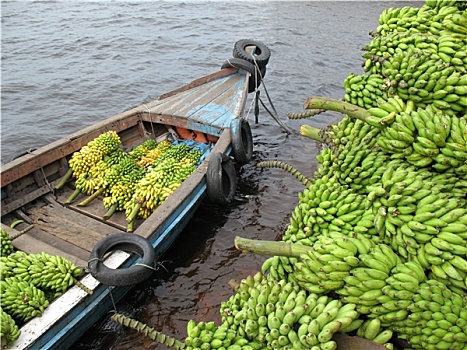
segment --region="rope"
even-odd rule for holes
[[[154,271],[157,271],[158,269],[149,265],[141,263],[136,263],[135,266],[141,266],[145,267]]]
[[[109,290],[109,294],[113,307],[113,311],[116,313],[118,313],[117,308],[115,301],[113,297],[112,290],[112,289],[109,285],[108,290]]]
[[[47,178],[44,170],[41,164],[39,164],[42,175],[44,180],[50,191],[54,194],[54,189],[49,182]],[[27,151],[28,154],[30,154],[35,151],[33,150],[30,147]]]
[[[276,110],[267,90],[266,85],[263,80],[259,67],[253,53],[251,53],[251,55],[253,59],[255,67],[255,74],[257,70],[258,71],[261,78],[261,84],[263,85],[266,95],[274,113],[274,114],[269,111],[265,106],[261,99],[260,97],[259,99],[265,109],[287,133],[292,134],[293,134],[293,131],[281,121]],[[257,89],[256,87],[255,90]]]
[[[147,109],[149,117],[149,119],[151,127],[153,138],[155,138],[155,133],[152,120],[151,115],[151,111],[146,104],[143,104],[143,106]]]

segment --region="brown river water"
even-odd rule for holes
[[[325,113],[308,120],[288,120],[287,113],[303,111],[303,103],[310,96],[343,97],[343,82],[349,73],[362,74],[362,49],[371,39],[369,32],[377,27],[379,14],[387,7],[422,6],[422,2],[368,1],[134,1],[7,1],[1,3],[2,26],[1,31],[1,164],[30,149],[41,146],[124,110],[155,98],[159,95],[201,76],[219,69],[225,60],[231,57],[234,43],[241,39],[260,40],[271,49],[271,57],[264,82],[272,102],[280,117],[296,134],[286,134],[262,107],[256,124],[249,100],[246,107],[255,143],[253,161],[238,170],[239,179],[235,201],[223,209],[204,202],[151,277],[137,286],[116,307],[117,311],[137,319],[166,334],[182,340],[186,335],[186,324],[189,319],[220,322],[219,305],[233,294],[228,280],[239,280],[260,270],[265,257],[242,254],[233,247],[236,236],[258,239],[279,240],[288,225],[291,212],[298,202],[297,193],[303,190],[303,184],[284,170],[256,168],[256,163],[265,160],[280,160],[291,164],[307,176],[312,176],[318,164],[315,159],[321,145],[298,135],[300,125],[307,123],[316,127],[323,127],[340,119],[341,115]],[[109,314],[92,327],[70,349],[166,349],[140,335],[111,321]],[[272,110],[263,87],[260,98]]]

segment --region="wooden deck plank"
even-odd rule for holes
[[[43,252],[53,255],[60,255],[66,258],[78,266],[86,266],[89,256],[89,252],[82,250],[77,247],[73,247],[63,241],[61,242],[54,237],[54,245],[49,244],[38,238],[42,235],[36,231],[35,233],[33,229],[22,235],[18,236],[19,231],[11,228],[6,225],[2,224],[2,229],[6,230],[10,237],[16,236],[18,237],[12,240],[12,245],[17,249],[29,254],[37,254]]]
[[[243,104],[243,101],[235,99],[236,92],[231,93],[226,93],[219,96],[214,99],[206,106],[192,114],[189,118],[190,122],[195,122],[212,125],[220,128],[230,127],[230,123],[233,119],[237,118],[243,114],[243,110],[236,107]],[[231,86],[229,90],[239,90],[244,88],[245,79],[239,79],[236,84]]]
[[[203,86],[198,87],[194,89],[168,99],[171,105],[167,104],[155,108],[151,108],[151,112],[176,116],[189,116],[199,109],[201,108],[218,96],[224,93],[229,89],[235,76],[215,81]]]
[[[46,205],[41,207],[32,207],[28,209],[27,213],[32,220],[35,226],[42,231],[61,239],[85,250],[90,252],[98,241],[110,232],[107,228],[107,232],[100,230],[96,228],[98,221],[90,219],[82,215],[80,215],[64,208],[60,208],[50,205]]]
[[[185,105],[180,109],[173,111],[166,111],[166,113],[181,116],[185,115],[189,117],[195,114],[207,113],[211,115],[211,110],[217,111],[220,109],[226,111],[231,110],[233,101],[225,99],[227,93],[236,83],[240,77],[240,75],[235,75],[210,88],[206,87],[201,88],[204,89],[198,93],[198,97],[196,99]],[[224,97],[222,104],[216,104],[216,100],[220,101]],[[205,122],[211,123],[210,118],[208,117]]]

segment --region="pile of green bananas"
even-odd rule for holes
[[[18,339],[21,333],[15,321],[11,316],[11,315],[6,312],[0,306],[0,321],[1,319],[0,341],[2,345],[2,349],[11,347],[14,341]]]
[[[6,230],[2,229],[0,231],[0,255],[1,257],[5,257],[11,254],[14,250],[11,240]]]
[[[460,1],[439,1],[434,4],[427,1],[420,9],[408,6],[401,8],[391,8],[383,11],[379,19],[380,25],[375,32],[372,40],[364,49],[363,57],[365,61],[363,65],[366,74],[361,75],[349,74],[344,83],[346,101],[367,109],[377,106],[377,100],[397,96],[401,97],[404,101],[413,101],[416,108],[423,108],[431,104],[450,116],[461,116],[467,112],[467,14]]]
[[[337,345],[331,337],[337,332],[344,332],[358,318],[359,314],[355,309],[355,305],[350,304],[344,305],[341,301],[327,296],[308,292],[293,281],[277,280],[269,275],[265,277],[261,272],[242,280],[235,294],[221,304],[220,309],[223,325],[234,331],[245,340],[247,345],[255,349],[271,348],[276,349],[290,348],[335,349]]]
[[[428,349],[432,348],[441,349],[464,349],[467,343],[467,299],[465,294],[458,294],[448,289],[445,285],[438,281],[429,279],[419,285],[412,298],[412,303],[407,307],[408,313],[408,317],[403,320],[393,321],[391,325],[391,329],[398,334],[398,338],[406,339],[413,348],[418,349]]]

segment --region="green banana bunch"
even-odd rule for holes
[[[399,338],[406,339],[414,349],[461,349],[465,347],[467,343],[467,301],[464,294],[458,294],[453,292],[442,283],[433,279],[429,279],[422,283],[414,294],[412,304],[407,307],[409,314],[406,320],[394,322],[391,326],[392,331],[397,332]]]
[[[1,249],[0,253],[0,257],[5,257],[11,254],[14,250],[11,240],[6,230],[2,229],[0,231],[0,245]]]
[[[0,281],[0,292],[2,303],[2,309],[9,313],[14,317],[24,321],[27,321],[36,316],[40,316],[49,303],[45,296],[44,292],[30,283],[25,281],[18,277],[12,276],[13,277],[8,277]]]
[[[217,349],[222,348],[227,349],[258,349],[263,348],[263,345],[257,342],[248,341],[248,340],[238,335],[234,330],[229,328],[225,323],[218,327],[212,321],[208,322],[204,322],[202,321],[197,323],[193,320],[190,320],[187,324],[187,337],[185,338],[186,350],[200,349]]]
[[[135,161],[138,161],[144,156],[151,150],[155,149],[157,145],[157,141],[153,139],[148,139],[145,141],[140,145],[136,147],[128,153]]]
[[[0,257],[0,265],[2,273],[1,278],[2,280],[8,277],[14,276],[20,278],[28,283],[31,279],[31,276],[29,274],[28,269],[34,262],[32,255],[26,253],[21,251],[15,251],[15,252],[5,257]]]
[[[390,327],[394,321],[402,321],[408,317],[407,307],[411,305],[413,296],[420,283],[426,280],[425,272],[419,264],[413,261],[406,261],[408,262],[398,264],[392,269],[389,275],[385,280],[385,286],[382,287],[382,295],[377,297],[378,305],[370,309],[367,317],[371,319],[378,319],[384,327]]]
[[[63,293],[70,286],[75,283],[75,279],[82,274],[82,270],[67,259],[61,256],[47,254],[43,252],[39,254],[28,254],[21,251],[17,251],[6,257],[1,257],[0,266],[2,270],[2,280],[9,277],[14,277],[23,281],[31,284],[43,291],[52,292],[51,298],[54,299]]]
[[[299,194],[299,203],[295,208],[290,220],[290,223],[284,235],[283,240],[293,242],[299,242],[303,244],[310,245],[316,240],[318,236],[330,232],[340,232],[347,235],[351,232],[353,227],[358,221],[363,212],[366,205],[365,200],[365,196],[357,194],[354,190],[348,188],[340,183],[338,177],[324,175],[321,177],[312,179],[305,190]]]
[[[1,324],[0,336],[2,348],[10,348],[13,344],[15,340],[19,338],[21,332],[14,319],[6,312],[0,306]]]
[[[350,325],[359,316],[353,305],[344,305],[338,300],[334,300],[327,296],[319,296],[302,289],[294,281],[277,280],[269,275],[265,277],[261,272],[242,280],[235,294],[227,301],[222,303],[220,309],[223,325],[227,325],[229,330],[234,330],[239,335],[251,343],[260,344],[261,348],[267,348],[279,349],[285,346],[299,348],[310,348],[317,345],[321,349],[336,349],[336,343],[331,339],[333,334]]]
[[[275,255],[266,259],[263,263],[261,267],[261,271],[264,275],[268,274],[272,277],[277,280],[288,280],[289,274],[293,273],[293,266],[297,263],[297,258],[281,256],[279,255]]]
[[[344,81],[344,88],[345,92],[344,99],[346,101],[366,109],[369,109],[376,106],[376,102],[378,98],[384,98],[385,93],[382,87],[386,82],[385,77],[378,73],[370,74],[355,75],[354,73],[350,73]],[[372,63],[370,58],[368,62]]]
[[[367,339],[382,345],[389,349],[393,349],[394,345],[390,341],[393,336],[393,331],[389,329],[382,326],[381,322],[378,318],[369,319],[365,320],[357,330],[356,335],[362,338]]]
[[[288,274],[289,280],[294,280],[303,289],[309,292],[319,294],[326,293],[343,287],[345,278],[348,277],[352,268],[359,265],[360,261],[357,257],[359,247],[358,243],[353,243],[357,240],[340,233],[333,233],[332,238],[324,235],[318,236],[318,240],[311,246],[313,248],[306,254],[302,254],[300,258],[292,266],[292,271]]]
[[[356,310],[363,314],[375,313],[374,309],[388,299],[384,297],[384,289],[388,284],[387,279],[389,278],[391,270],[396,266],[401,263],[400,257],[388,246],[384,244],[375,244],[369,248],[368,253],[362,253],[358,254],[359,264],[349,270],[349,275],[344,278],[344,282],[342,287],[336,290],[336,293],[340,295],[343,302],[356,305]],[[378,314],[380,317],[385,309],[383,309]]]
[[[29,281],[35,286],[42,289],[54,291],[57,295],[60,295],[75,283],[75,279],[81,275],[83,271],[66,258],[58,255],[51,255],[44,252],[38,254],[29,254],[33,261],[28,268],[28,273],[30,277]]]

